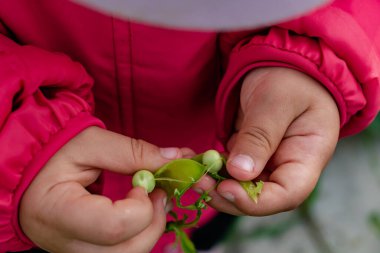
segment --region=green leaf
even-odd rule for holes
[[[259,182],[256,182],[256,184],[251,181],[241,181],[239,182],[240,184],[244,189],[252,200],[256,203],[258,202],[258,197],[260,194],[262,190],[264,183],[264,182],[260,180]]]
[[[206,202],[208,202],[212,200],[212,197],[210,196],[206,196],[204,200]]]

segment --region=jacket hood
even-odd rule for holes
[[[329,2],[328,0],[268,0],[264,1],[256,0],[239,0],[235,1],[225,0],[153,0],[111,0],[107,1],[99,0],[73,0],[76,2],[117,17],[131,19],[135,21],[166,27],[185,29],[208,30],[229,30],[255,28],[264,26],[296,17],[300,15],[313,10]]]

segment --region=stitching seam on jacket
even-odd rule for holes
[[[122,114],[123,116],[122,100],[121,93],[122,95],[120,84],[119,72],[118,59],[117,48],[115,34],[116,33],[115,26],[115,20],[116,19],[112,18],[112,40],[114,65],[115,83],[115,87],[117,95],[117,103],[118,103],[117,107],[119,111],[118,112],[119,122],[121,129],[125,129],[123,118]]]

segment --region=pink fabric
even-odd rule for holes
[[[199,152],[214,147],[219,147],[227,140],[232,128],[238,100],[239,86],[246,73],[255,68],[265,66],[283,66],[303,71],[318,80],[331,92],[340,110],[342,136],[359,132],[371,122],[380,108],[379,74],[380,24],[380,1],[336,0],[332,5],[295,20],[262,29],[229,33],[201,32],[170,30],[123,21],[109,17],[76,5],[68,0],[43,1],[15,0],[0,2],[0,113],[0,252],[25,250],[33,245],[23,234],[18,224],[18,206],[23,193],[40,169],[55,152],[76,134],[90,125],[105,126],[111,130],[148,141],[160,146],[189,146]],[[128,189],[129,177],[106,172],[104,176],[103,194],[115,200],[123,197]],[[165,235],[153,252],[161,252],[165,245],[174,239]],[[210,209],[204,216],[203,223],[215,213]]]
[[[1,128],[0,137],[1,148],[0,167],[1,174],[0,181],[0,208],[1,212],[0,227],[0,251],[13,248],[19,250],[28,248],[32,245],[19,229],[17,213],[19,201],[23,192],[35,175],[48,159],[71,137],[83,129],[91,125],[103,126],[101,122],[91,115],[92,96],[88,91],[92,85],[93,81],[86,73],[81,65],[73,62],[63,55],[53,54],[31,46],[19,46],[4,37],[0,37],[0,79],[1,87],[0,100],[2,104],[0,108],[0,124]]]

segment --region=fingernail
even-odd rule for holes
[[[231,202],[234,202],[235,200],[235,198],[233,194],[229,192],[223,192],[225,193],[221,193],[221,196],[227,200]]]
[[[163,201],[163,206],[165,207],[167,204],[167,197],[164,197],[162,201]]]
[[[248,172],[252,172],[254,168],[254,162],[252,158],[250,156],[244,155],[239,154],[234,157],[233,158],[230,162],[230,164],[240,169],[241,170]]]
[[[169,213],[173,208],[173,204],[170,200],[169,202],[167,202],[164,208],[166,213]]]
[[[179,149],[177,148],[170,147],[168,148],[160,148],[160,150],[161,156],[167,159],[174,159],[178,157]]]

